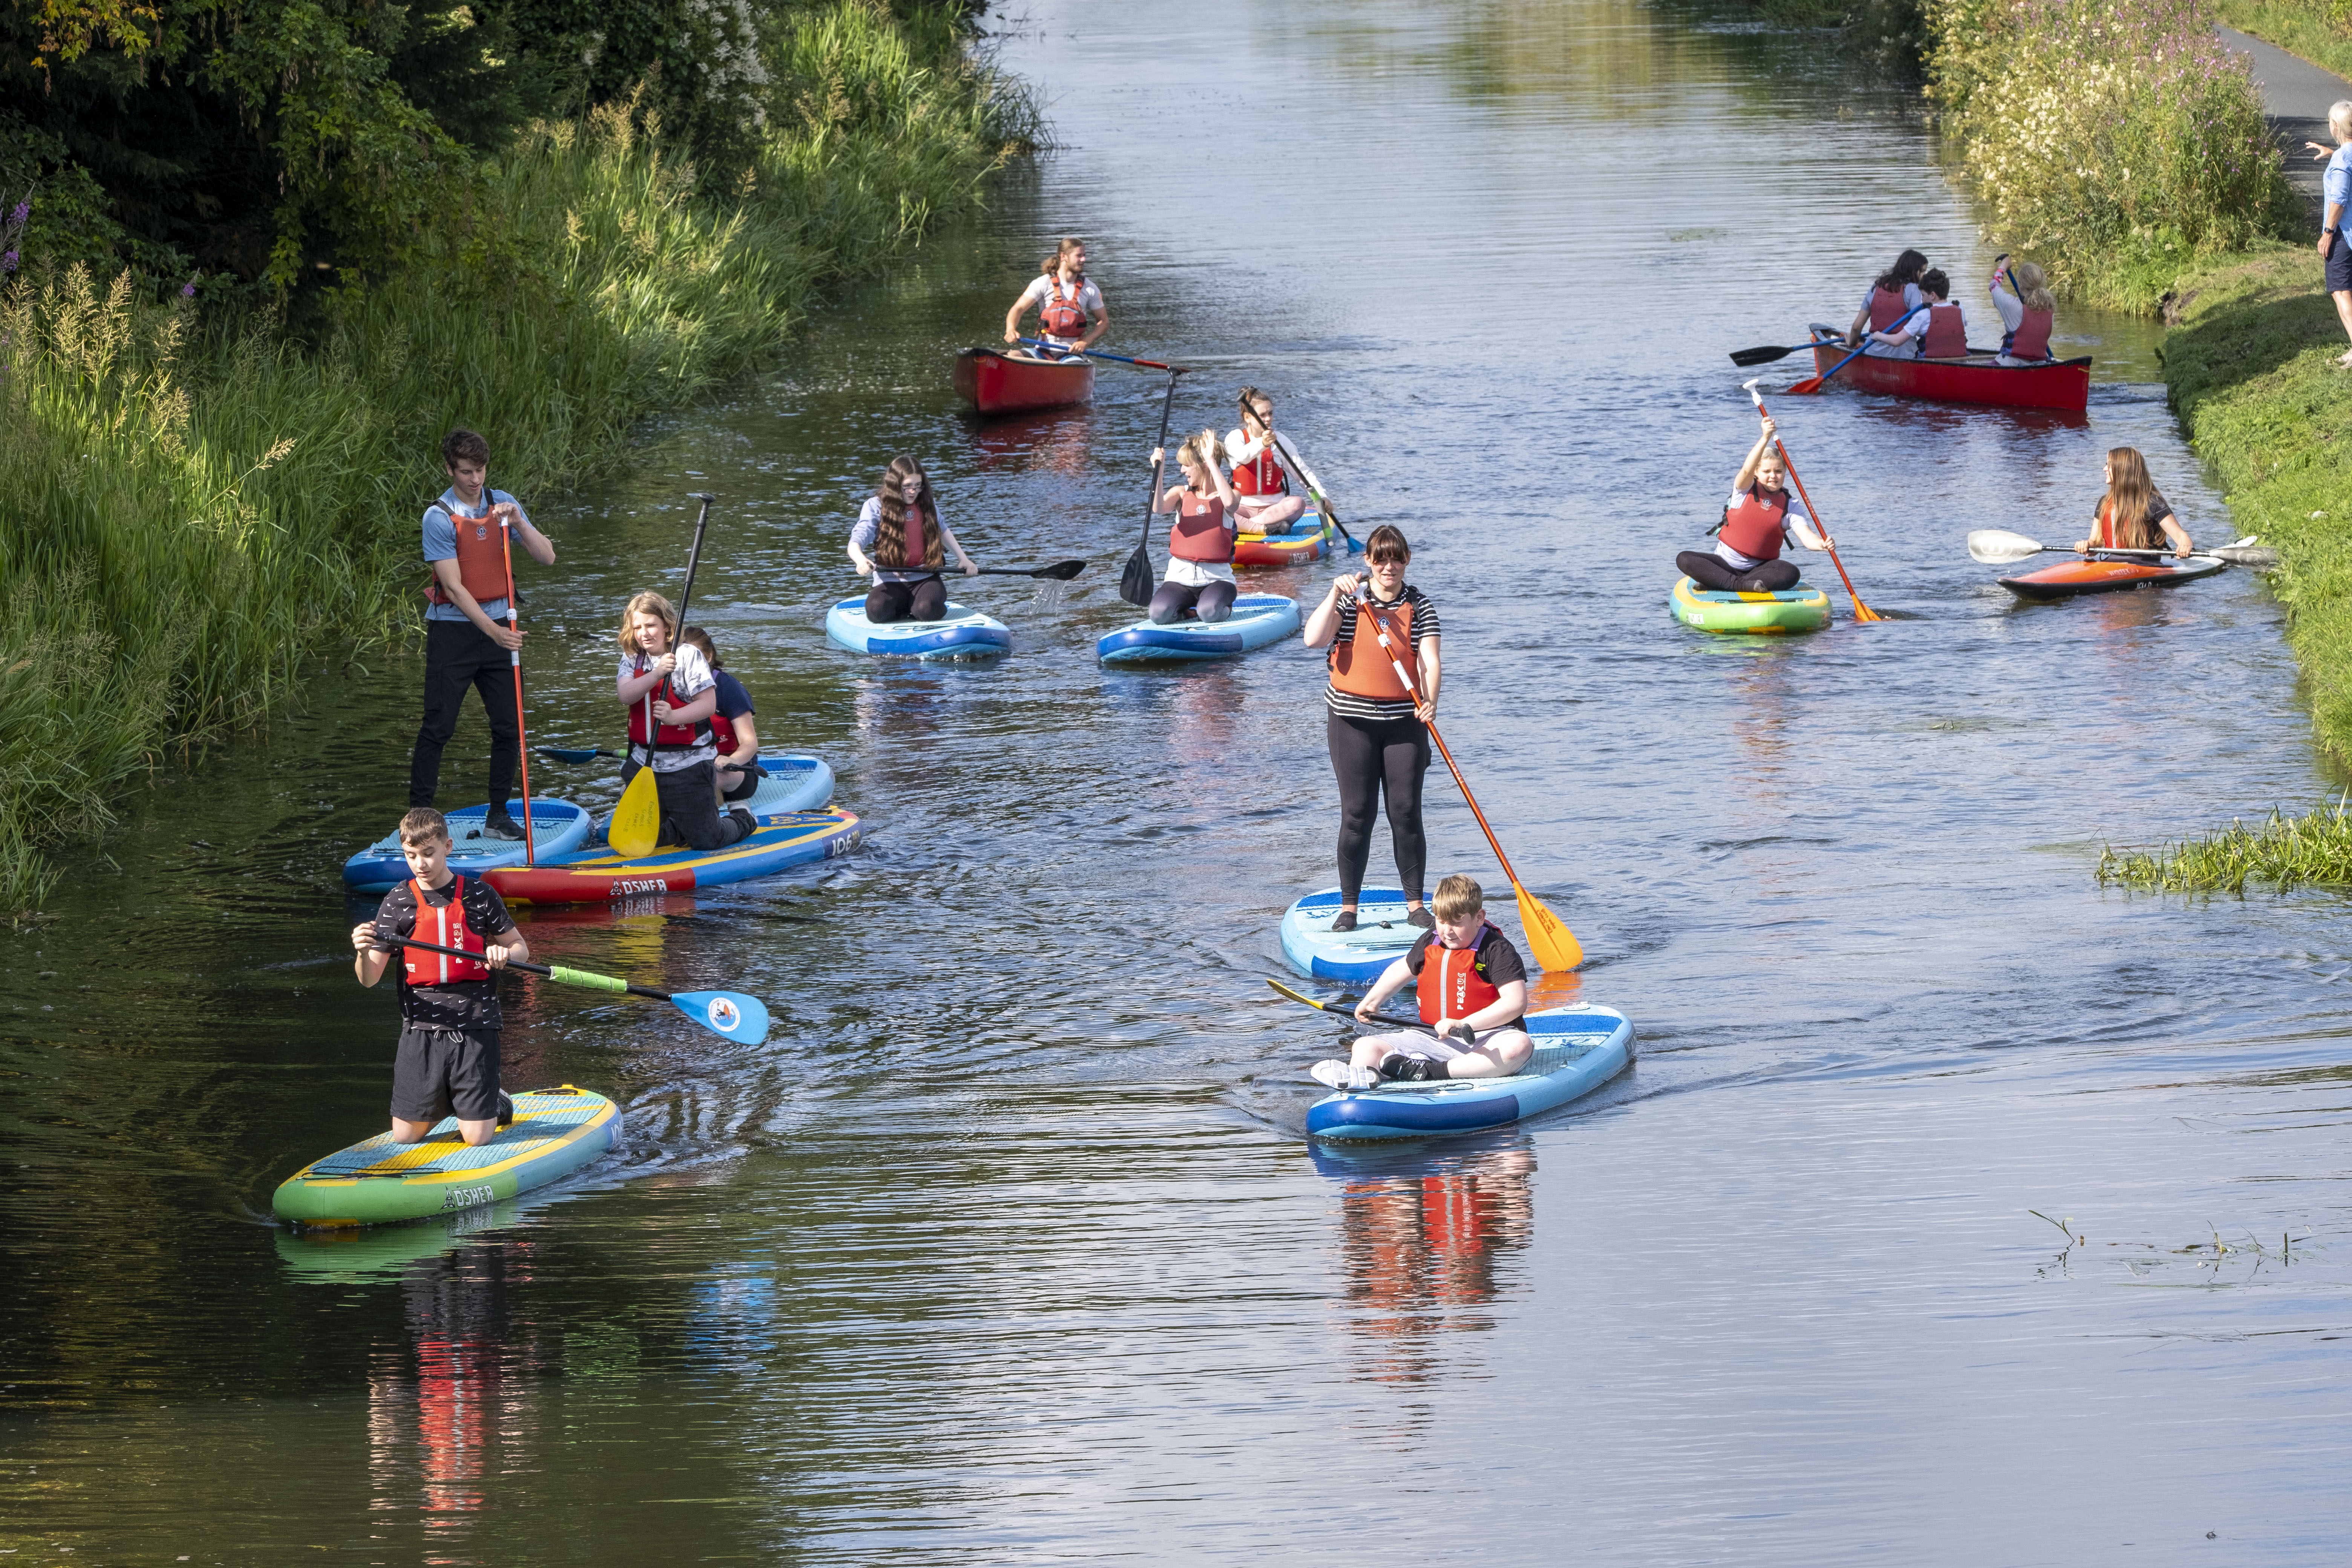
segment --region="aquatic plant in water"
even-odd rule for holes
[[[2329,886],[2352,885],[2352,821],[2341,798],[2333,810],[2294,818],[2274,810],[2266,821],[2251,829],[2241,821],[2202,837],[2143,851],[2104,847],[2096,872],[2099,881],[2154,890],[2243,893],[2250,879],[2284,890],[2301,885]]]

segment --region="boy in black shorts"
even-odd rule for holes
[[[391,1110],[393,1137],[400,1143],[422,1142],[443,1118],[454,1112],[467,1145],[486,1144],[512,1116],[511,1104],[499,1089],[499,1042],[502,1021],[493,973],[511,960],[529,960],[529,949],[496,891],[476,878],[458,878],[446,864],[452,844],[446,818],[431,807],[415,807],[404,816],[398,828],[412,879],[385,894],[375,918],[352,928],[356,979],[371,988],[396,963],[402,1029],[396,1055]],[[482,954],[476,962],[401,946],[401,939],[413,938]]]

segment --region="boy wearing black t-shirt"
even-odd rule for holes
[[[502,1021],[493,973],[512,960],[529,960],[529,948],[495,890],[477,878],[458,878],[446,864],[452,844],[446,819],[431,807],[416,807],[404,816],[398,831],[412,879],[387,892],[374,919],[352,928],[356,977],[363,986],[374,987],[388,968],[396,967],[402,1028],[395,1061],[391,1110],[393,1137],[399,1143],[422,1142],[443,1118],[454,1112],[466,1144],[483,1145],[511,1115],[510,1104],[499,1089],[499,1038]],[[481,954],[476,962],[401,946],[406,937]]]
[[[1354,1043],[1350,1060],[1328,1059],[1314,1065],[1309,1076],[1333,1089],[1364,1089],[1382,1081],[1504,1077],[1524,1069],[1533,1052],[1532,1039],[1517,1023],[1526,1011],[1528,984],[1525,963],[1506,936],[1486,920],[1481,888],[1472,878],[1455,873],[1440,881],[1432,902],[1435,929],[1422,934],[1405,956],[1391,964],[1355,1010],[1364,1022],[1408,984],[1416,985],[1420,1016],[1437,1035],[1402,1031],[1360,1037]],[[1465,1047],[1449,1037],[1460,1025],[1475,1032],[1476,1044]]]

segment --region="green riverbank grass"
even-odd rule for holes
[[[540,494],[611,459],[635,421],[732,375],[780,347],[824,281],[872,265],[917,238],[932,216],[971,204],[984,178],[1035,126],[1027,106],[955,52],[952,30],[911,33],[878,7],[847,2],[802,18],[789,39],[799,122],[771,135],[745,186],[723,205],[697,198],[693,176],[624,105],[525,132],[488,173],[501,226],[487,266],[480,235],[451,225],[419,273],[331,291],[320,326],[299,343],[265,318],[232,330],[202,322],[190,304],[146,305],[131,282],[29,264],[0,296],[0,567],[19,588],[0,609],[0,915],[33,908],[58,873],[47,852],[112,821],[112,803],[163,752],[251,722],[291,693],[305,665],[413,635],[420,618],[417,514],[446,485],[436,457],[442,431],[465,423],[490,436],[503,488]]]
[[[2212,16],[2221,23],[2265,41],[2347,79],[2352,79],[2352,6],[2340,0],[2210,0]]]
[[[2104,848],[2096,871],[2099,881],[2157,891],[2243,893],[2250,881],[2285,890],[2301,885],[2333,886],[2352,883],[2352,822],[2340,801],[2336,808],[2293,819],[2276,812],[2253,829],[2240,822],[2208,836],[2147,851]]]

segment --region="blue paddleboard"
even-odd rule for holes
[[[1342,893],[1336,888],[1304,896],[1286,911],[1278,927],[1285,958],[1301,974],[1368,986],[1409,949],[1423,931],[1408,923],[1403,891],[1394,888],[1365,888],[1360,895],[1357,930],[1337,934],[1329,929],[1339,911]]]
[[[1209,625],[1189,619],[1163,626],[1146,620],[1102,637],[1097,644],[1098,658],[1105,664],[1131,664],[1184,662],[1232,657],[1277,641],[1298,630],[1302,619],[1296,601],[1285,596],[1245,593],[1237,597],[1228,620]]]
[[[1013,637],[1007,626],[989,616],[951,601],[947,604],[943,619],[929,622],[906,621],[877,625],[866,619],[864,594],[836,603],[824,617],[827,638],[852,651],[930,659],[989,658],[1010,651]]]
[[[1608,1082],[1630,1065],[1633,1051],[1633,1025],[1621,1012],[1610,1007],[1587,1005],[1551,1009],[1528,1016],[1522,1022],[1536,1047],[1526,1068],[1517,1075],[1498,1079],[1386,1082],[1371,1089],[1334,1093],[1310,1106],[1306,1127],[1309,1137],[1337,1141],[1397,1139],[1465,1132],[1500,1126],[1567,1104]]]
[[[535,846],[537,858],[542,860],[577,849],[586,838],[593,822],[586,809],[564,800],[536,796],[530,804],[531,846],[521,839],[510,841],[482,837],[488,806],[479,804],[446,812],[454,845],[447,865],[460,875],[477,875],[496,868],[524,864],[527,848]],[[396,828],[349,858],[342,871],[347,885],[355,893],[381,893],[411,879]],[[519,828],[521,825],[521,801],[509,801],[509,811]]]

